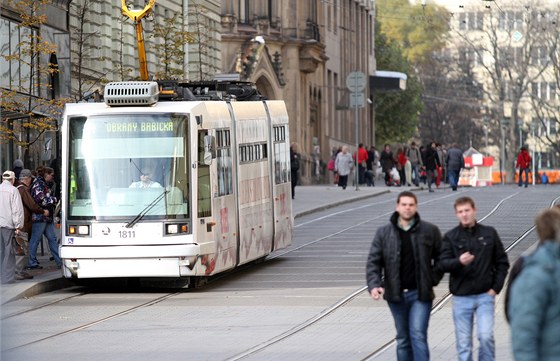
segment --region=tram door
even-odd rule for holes
[[[208,130],[199,130],[197,138],[198,142],[197,153],[197,203],[196,224],[197,230],[196,241],[200,244],[212,244],[214,241],[213,232],[215,223],[213,219],[212,201],[211,194],[212,185],[211,181],[211,170],[212,156],[210,150],[213,144],[209,144],[212,138],[208,136]],[[210,254],[205,254],[201,260],[201,264],[206,267],[205,274],[209,274],[214,271],[215,259],[216,256],[215,251]]]

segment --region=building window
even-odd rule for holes
[[[250,18],[250,0],[239,0],[239,22],[242,23],[249,23],[251,19]]]
[[[17,57],[11,60],[7,60],[3,57],[0,57],[0,78],[1,86],[5,88],[14,90],[36,96],[39,96],[39,90],[36,79],[34,74],[32,80],[31,67],[27,64],[31,64],[31,58],[18,44],[24,42],[28,42],[38,36],[37,31],[24,27],[20,27],[18,23],[13,22],[6,19],[0,19],[0,25],[1,53],[3,56],[10,55]],[[34,68],[38,68],[37,63]]]
[[[482,30],[484,21],[484,13],[480,12],[464,12],[459,14],[459,26],[460,30]]]

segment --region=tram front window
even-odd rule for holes
[[[70,149],[68,163],[68,219],[119,219],[128,220],[146,210],[144,219],[185,218],[190,215],[189,194],[189,181],[190,173],[188,165],[187,143],[188,135],[188,116],[176,114],[121,114],[108,116],[76,117],[69,119],[69,141]]]

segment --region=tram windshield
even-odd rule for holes
[[[67,219],[121,219],[129,221],[143,212],[143,219],[184,218],[189,217],[189,189],[190,169],[188,165],[188,116],[183,114],[120,114],[87,117],[83,116],[69,118],[69,147],[67,192],[68,196]]]

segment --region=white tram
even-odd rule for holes
[[[62,235],[60,253],[64,277],[79,279],[104,278],[176,279],[192,285],[198,280],[265,257],[272,252],[291,245],[293,222],[291,201],[288,115],[283,101],[236,101],[233,95],[227,100],[199,100],[189,89],[190,101],[158,101],[159,86],[156,82],[110,83],[105,90],[105,103],[88,103],[68,104],[65,110],[62,129],[62,177],[65,188],[62,194]],[[206,87],[195,89],[201,94],[211,94]]]

